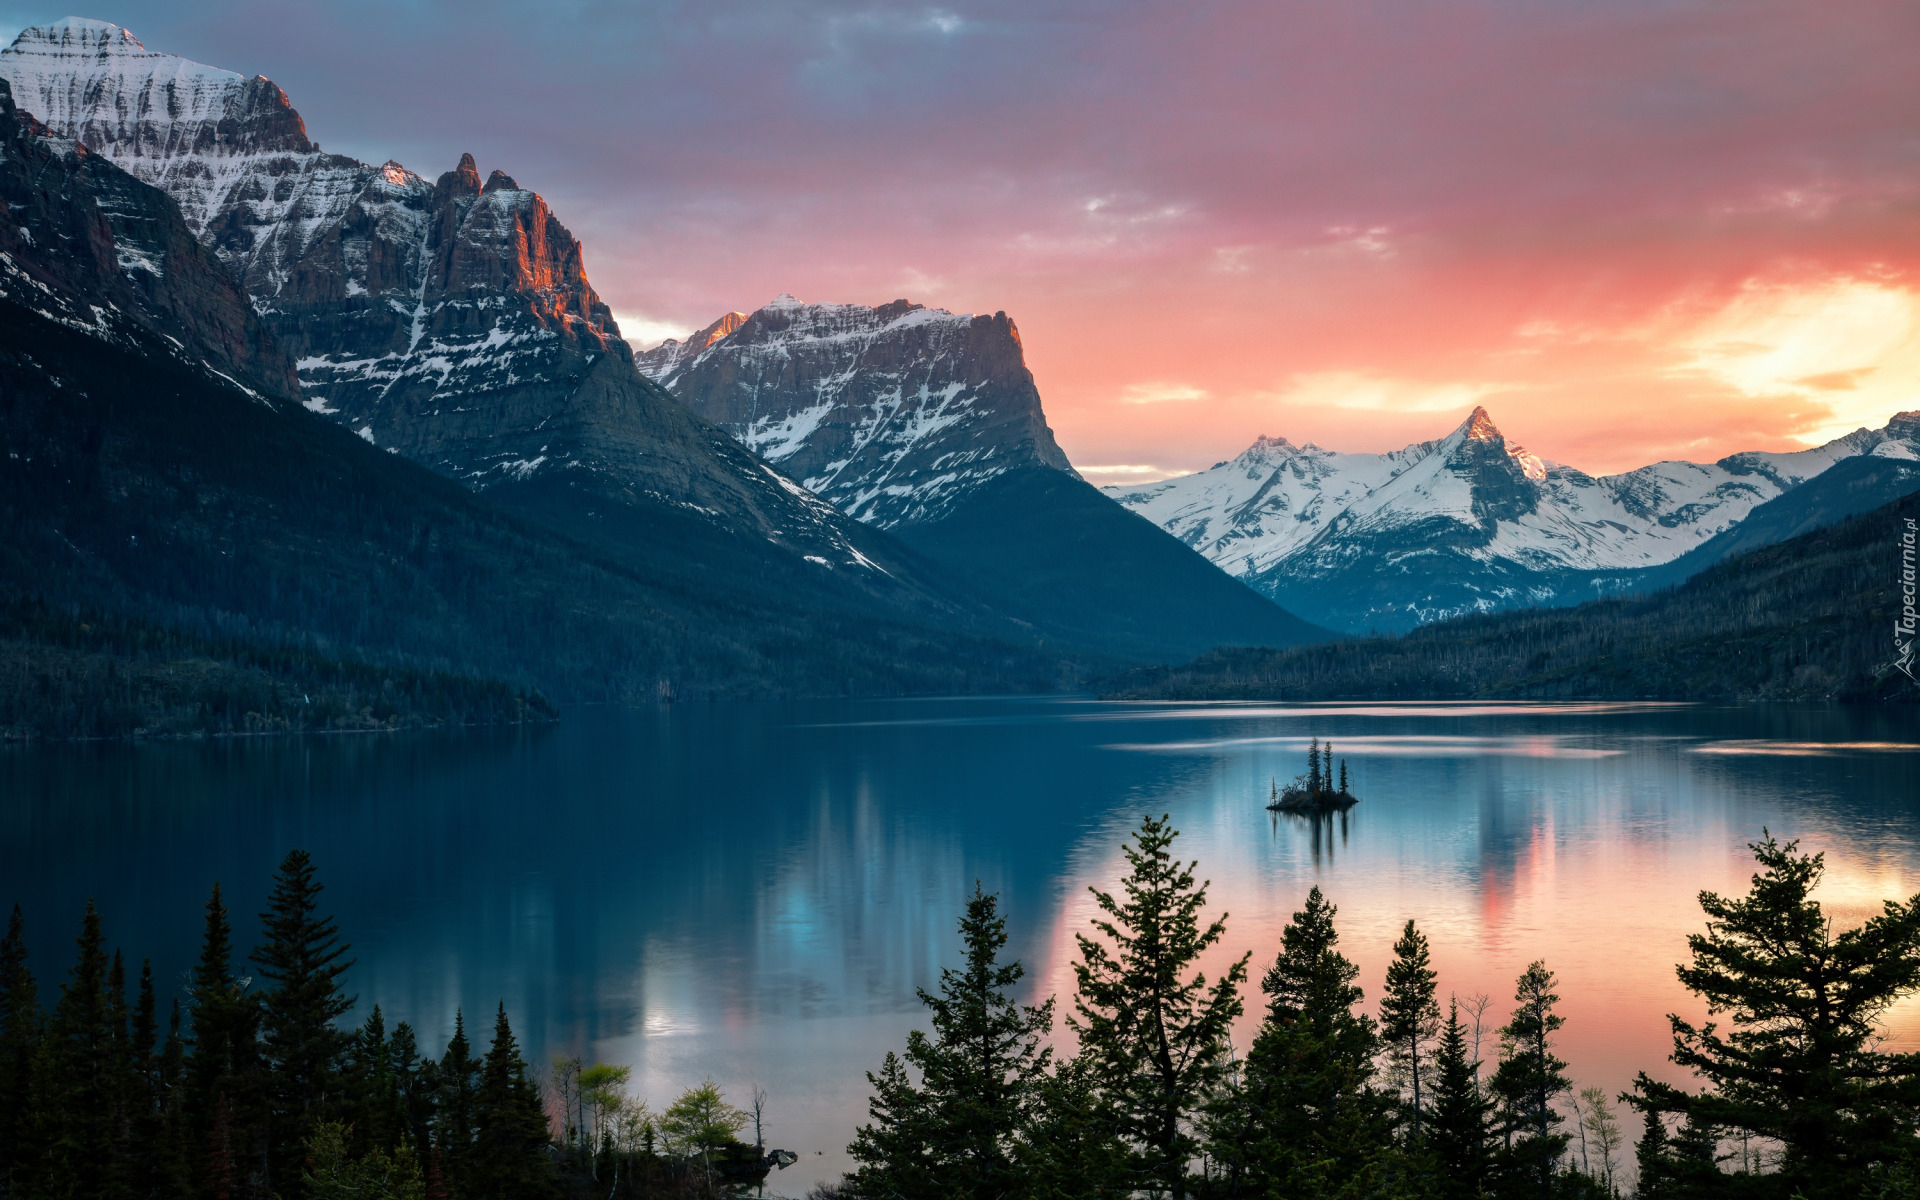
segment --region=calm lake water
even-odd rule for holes
[[[636,712],[580,710],[546,730],[0,750],[0,902],[25,906],[36,972],[51,995],[89,896],[101,906],[110,938],[175,986],[194,955],[207,888],[223,882],[243,946],[251,943],[274,863],[293,846],[311,850],[356,958],[351,990],[442,1044],[460,1007],[484,1027],[501,999],[536,1062],[564,1050],[633,1065],[636,1087],[658,1107],[709,1075],[740,1100],[755,1082],[771,1092],[769,1141],[804,1154],[776,1183],[792,1193],[846,1168],[843,1147],[864,1111],[867,1071],[920,1020],[915,994],[958,958],[954,923],[975,880],[1001,893],[1035,996],[1071,994],[1073,939],[1092,911],[1087,887],[1116,885],[1125,835],[1144,813],[1171,813],[1228,923],[1227,950],[1253,953],[1256,980],[1310,885],[1338,903],[1343,941],[1374,1001],[1398,925],[1413,916],[1432,937],[1443,994],[1492,993],[1491,1024],[1504,1020],[1514,977],[1534,957],[1558,971],[1567,1019],[1562,1049],[1578,1082],[1617,1091],[1641,1068],[1668,1075],[1665,1012],[1693,1010],[1672,977],[1703,890],[1743,891],[1752,864],[1744,845],[1766,828],[1828,854],[1827,902],[1848,920],[1920,889],[1920,711],[1634,705],[1148,705],[1028,698],[695,706]],[[1265,812],[1269,782],[1301,771],[1308,737],[1331,738],[1364,802],[1345,817],[1318,824]],[[1920,1034],[1920,1009],[1895,1014],[1899,1043]]]

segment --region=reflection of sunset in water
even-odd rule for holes
[[[1169,812],[1229,928],[1208,972],[1249,951],[1256,982],[1277,953],[1281,930],[1315,883],[1338,905],[1341,941],[1376,1004],[1392,941],[1410,916],[1430,935],[1442,995],[1490,994],[1484,1055],[1491,1057],[1518,972],[1535,957],[1557,972],[1566,1024],[1560,1047],[1578,1083],[1618,1091],[1637,1069],[1671,1077],[1666,1012],[1700,1015],[1672,973],[1701,922],[1697,892],[1744,893],[1754,866],[1744,846],[1765,828],[1829,856],[1821,898],[1843,925],[1920,886],[1920,754],[1886,748],[1920,745],[1920,712],[1653,705],[1128,705],[1034,698],[684,706],[637,712],[579,710],[545,731],[0,751],[0,878],[17,886],[42,979],[58,978],[85,900],[98,900],[111,938],[172,979],[193,960],[205,888],[220,878],[236,914],[260,911],[270,864],[291,844],[311,848],[356,961],[349,989],[431,1040],[448,1036],[455,1011],[488,1012],[504,998],[532,1062],[561,1049],[633,1066],[634,1090],[657,1103],[710,1076],[736,1095],[755,1082],[771,1091],[777,1143],[808,1152],[799,1187],[845,1169],[844,1145],[866,1112],[866,1072],[926,1019],[915,995],[958,957],[955,922],[975,880],[1003,896],[1013,952],[1027,965],[1032,998],[1054,995],[1070,1009],[1075,940],[1094,911],[1087,887],[1117,884],[1123,840],[1144,814]],[[1269,789],[1301,772],[1313,737],[1349,765],[1358,806],[1317,820],[1267,812]],[[1898,1045],[1920,1034],[1920,1005],[1893,1014]],[[1256,989],[1236,1038],[1244,1048],[1262,1003]]]

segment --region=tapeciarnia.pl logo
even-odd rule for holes
[[[1894,624],[1894,646],[1897,657],[1893,665],[1910,679],[1920,683],[1915,674],[1916,633],[1916,518],[1905,518],[1901,541],[1901,558],[1900,585],[1902,606]]]

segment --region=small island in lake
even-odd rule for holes
[[[1350,791],[1346,759],[1340,761],[1336,783],[1330,741],[1323,746],[1316,737],[1309,748],[1308,770],[1283,789],[1274,781],[1271,787],[1268,810],[1301,813],[1315,813],[1345,810],[1359,801]]]

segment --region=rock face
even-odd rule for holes
[[[1630,587],[1739,524],[1750,511],[1857,455],[1920,459],[1914,422],[1903,415],[1881,431],[1861,430],[1823,446],[1795,453],[1741,453],[1710,464],[1665,462],[1601,478],[1545,461],[1506,441],[1483,408],[1445,437],[1382,455],[1345,454],[1263,437],[1237,458],[1207,471],[1142,487],[1105,489],[1120,503],[1164,528],[1227,570],[1314,621],[1348,631],[1403,629],[1463,612],[1578,602]]]
[[[1003,312],[988,316],[955,314],[900,300],[881,306],[804,304],[785,294],[753,314],[731,313],[684,341],[672,341],[638,356],[639,367],[690,406],[852,516],[887,530],[1047,639],[1131,658],[1185,657],[1220,644],[1285,645],[1326,636],[1222,573],[1167,535],[1113,503],[1076,474],[1052,436],[1016,328]]]
[[[299,393],[290,362],[224,270],[194,238],[165,194],[136,180],[79,143],[55,135],[15,106],[6,80],[0,79],[0,286],[0,297],[66,326],[109,341],[126,342],[137,330],[149,335],[141,341],[249,388],[268,400],[290,403]]]
[[[581,247],[538,195],[497,170],[484,180],[470,155],[432,183],[392,161],[378,167],[319,150],[283,91],[264,78],[243,76],[148,50],[117,25],[72,18],[23,32],[0,56],[0,74],[50,127],[172,195],[190,227],[239,281],[270,330],[295,358],[305,404],[361,435],[511,504],[527,494],[538,514],[579,536],[622,541],[648,525],[646,510],[663,505],[837,569],[872,571],[858,528],[690,414],[634,369],[631,351],[587,279]]]
[[[806,304],[784,294],[751,315],[731,312],[686,341],[670,341],[637,357],[640,369],[698,412],[848,514],[882,528],[940,519],[971,489],[1015,467],[1037,465],[1071,473],[1072,469],[1048,428],[1035,382],[1025,364],[1018,330],[1002,311],[991,316],[952,313],[900,300],[884,305]]]

